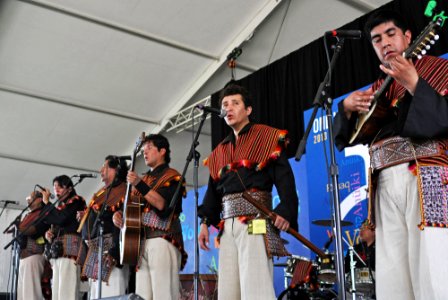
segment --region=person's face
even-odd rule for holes
[[[242,95],[238,94],[233,95],[225,96],[222,100],[221,106],[227,113],[225,120],[227,124],[235,130],[239,130],[246,125],[249,121],[249,116],[252,111],[252,107],[248,106],[246,108]]]
[[[107,160],[103,163],[103,164],[100,170],[101,178],[102,182],[107,186],[110,185],[113,181],[116,175],[117,170],[113,168],[109,167],[109,164]]]
[[[65,196],[69,194],[69,188],[61,186],[58,181],[55,181],[53,184],[53,189],[54,193],[58,199],[61,199],[61,196]]]
[[[378,57],[384,66],[388,66],[390,61],[396,57],[397,55],[401,55],[408,47],[411,41],[411,33],[408,29],[405,33],[391,21],[389,21],[378,25],[371,30],[371,41],[374,49]]]
[[[32,209],[33,209],[39,206],[43,199],[41,198],[43,197],[36,198],[36,200],[34,200],[36,196],[34,190],[33,193],[32,191],[28,197],[26,197],[27,204],[30,205],[31,203],[33,204],[29,207]]]
[[[150,168],[154,168],[163,163],[164,161],[164,157],[166,150],[167,149],[161,148],[160,150],[154,145],[152,141],[148,141],[150,142],[146,142],[143,146],[143,153],[146,165],[150,167]]]
[[[367,227],[364,227],[360,229],[360,238],[361,240],[366,242],[373,241],[375,238],[375,231]]]

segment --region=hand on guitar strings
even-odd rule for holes
[[[382,64],[379,66],[382,71],[393,78],[401,85],[412,95],[414,95],[417,84],[419,77],[415,67],[411,59],[407,59],[400,55],[396,55],[394,58],[389,60],[387,66]]]
[[[345,98],[343,102],[344,112],[349,120],[350,119],[352,112],[368,112],[371,105],[371,102],[374,97],[374,92],[370,87],[368,90],[362,91],[359,90],[352,93],[346,98]]]
[[[123,216],[121,211],[118,211],[114,213],[112,220],[115,226],[119,228],[122,228],[123,226]]]

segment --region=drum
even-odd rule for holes
[[[357,293],[365,294],[369,294],[374,292],[374,283],[370,274],[369,268],[365,267],[363,268],[355,268],[354,272],[355,278],[355,286]],[[350,289],[351,289],[351,277],[349,272],[348,275],[347,282]]]
[[[320,284],[324,286],[326,285],[331,286],[335,284],[336,282],[336,278],[337,278],[335,269],[334,256],[333,254],[329,254],[324,258],[318,257],[317,260],[317,279]]]
[[[313,269],[313,265],[311,261],[304,257],[294,255],[287,259],[287,264],[285,272],[285,276],[292,277],[290,282],[290,286],[294,287],[295,286],[310,282],[310,276]]]
[[[276,300],[333,300],[337,299],[337,293],[330,289],[321,289],[313,291],[309,291],[309,290],[302,287],[294,287],[290,287],[283,291],[281,293]]]

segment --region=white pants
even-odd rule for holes
[[[251,300],[255,299],[260,300],[267,299],[269,300],[276,299],[273,284],[273,265],[272,260],[267,257],[264,238],[264,235],[249,235],[247,232],[247,225],[242,223],[236,218],[225,219],[224,230],[220,240],[219,257],[218,299],[223,300],[236,300],[240,299],[245,300]]]
[[[144,251],[140,266],[136,274],[136,294],[142,297],[146,300],[162,300],[167,299],[176,300],[180,299],[180,284],[179,273],[181,261],[181,256],[180,252],[176,247],[166,240],[161,238],[146,239]]]
[[[417,226],[421,221],[417,178],[408,169],[408,164],[406,163],[382,170],[379,175],[377,194],[375,201],[376,209],[376,295],[378,299],[410,300],[414,299],[421,300],[436,300],[447,299],[448,291],[448,256],[447,252],[448,246],[448,229],[442,228],[425,227],[423,231],[419,230]]]
[[[32,300],[43,299],[42,289],[41,284],[41,278],[44,270],[45,258],[40,254],[36,254],[20,260],[18,283],[17,300]]]
[[[129,265],[124,265],[122,269],[115,267],[113,268],[109,278],[109,283],[102,282],[101,289],[101,298],[115,296],[124,295],[128,286],[129,276]],[[90,285],[90,299],[97,299],[97,291],[98,281],[94,281],[90,279],[89,281]]]
[[[76,265],[74,260],[63,257],[58,258],[49,260],[52,266],[53,275],[52,278],[52,300],[77,300],[79,297],[80,267]]]

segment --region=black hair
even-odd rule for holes
[[[238,94],[242,96],[243,101],[246,109],[248,106],[252,106],[252,96],[248,90],[242,86],[236,84],[232,82],[228,84],[227,84],[221,92],[220,97],[219,104],[221,105],[224,97]]]
[[[371,40],[371,33],[372,29],[381,24],[388,22],[393,22],[395,26],[401,29],[404,34],[408,29],[409,31],[409,27],[406,21],[402,15],[396,11],[392,10],[379,10],[372,13],[368,18],[364,27],[365,35]]]
[[[71,178],[66,175],[59,175],[61,176],[56,176],[53,180],[53,186],[56,181],[61,187],[66,188],[73,188],[67,197],[71,197],[75,195],[76,195],[76,191],[75,191],[73,182],[72,182]]]
[[[112,155],[108,155],[105,159],[109,168],[115,169],[117,173],[116,175],[116,179],[121,182],[125,182],[128,171],[128,167],[126,161],[123,159],[121,159],[117,156]]]
[[[72,180],[66,175],[59,175],[61,176],[56,176],[53,180],[53,185],[55,182],[59,182],[57,183],[64,188],[69,188],[74,186]]]
[[[170,155],[170,145],[168,139],[164,136],[160,134],[151,134],[147,136],[146,136],[144,140],[144,144],[150,142],[152,142],[157,148],[160,151],[162,148],[166,150],[165,152],[164,159],[166,164],[169,164],[171,160]]]

